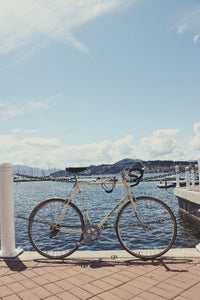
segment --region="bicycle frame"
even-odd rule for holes
[[[116,224],[115,228],[118,239],[123,248],[132,255],[144,259],[153,259],[162,255],[168,251],[172,246],[175,240],[177,229],[176,220],[170,208],[163,202],[156,198],[145,196],[135,197],[132,191],[131,187],[135,186],[140,182],[143,175],[143,169],[135,167],[123,171],[120,180],[111,176],[97,178],[96,182],[92,180],[86,181],[79,181],[76,175],[87,169],[85,168],[66,168],[66,171],[70,172],[75,180],[75,183],[67,199],[56,198],[48,199],[42,202],[34,208],[29,218],[28,232],[31,244],[38,253],[48,258],[62,259],[70,255],[85,243],[95,243],[100,240],[102,227],[106,225],[107,220],[112,216],[114,212],[118,214],[116,220]],[[90,219],[83,196],[84,192],[83,185],[94,186],[101,185],[105,192],[111,193],[115,186],[120,184],[124,186],[125,190],[121,200],[118,199],[106,216],[101,218],[97,223],[93,223],[93,218]],[[71,201],[75,198],[75,193],[79,193],[82,204],[81,210]]]
[[[85,215],[87,222],[87,223],[91,224],[88,212],[87,211],[85,203],[82,192],[80,186],[85,185],[102,185],[102,183],[103,182],[79,182],[77,178],[77,176],[75,176],[75,185],[71,194],[67,200],[66,198],[66,203],[65,207],[61,213],[61,214],[56,224],[56,226],[61,224],[64,217],[68,209],[70,201],[73,199],[77,191],[78,191],[82,202]],[[134,195],[131,195],[129,188],[125,179],[121,181],[104,181],[103,183],[106,184],[111,184],[115,183],[116,184],[123,184],[125,187],[127,193],[126,194],[116,205],[100,223],[99,222],[98,228],[101,229],[106,222],[116,210],[127,198],[131,201],[132,207],[136,217],[141,225],[144,227],[145,225],[139,218],[137,214],[136,208],[134,202],[136,199]],[[82,233],[82,231],[63,228],[59,229],[65,231],[77,232]]]

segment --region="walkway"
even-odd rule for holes
[[[113,251],[85,253],[78,253],[70,258],[62,261],[48,260],[34,253],[25,253],[14,259],[0,259],[0,299],[25,299],[29,300],[44,299],[65,299],[69,300],[82,299],[107,299],[111,300],[132,299],[145,299],[152,300],[175,299],[179,300],[192,299],[199,299],[200,285],[200,253],[195,249],[183,249],[178,252],[171,251],[167,256],[155,261],[142,261],[126,254],[122,251]]]

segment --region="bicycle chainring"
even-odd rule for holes
[[[90,243],[96,243],[100,238],[101,233],[99,227],[95,225],[90,224],[86,224],[83,229],[83,236],[84,236],[83,240]]]

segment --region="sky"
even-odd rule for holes
[[[9,162],[15,164],[46,168],[63,168],[71,166],[84,166],[114,163],[125,158],[149,160],[198,160],[200,156],[200,0],[194,0],[31,0],[0,0],[0,163]]]

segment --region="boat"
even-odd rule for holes
[[[176,186],[176,182],[169,182],[168,184],[167,180],[164,180],[164,184],[163,181],[159,181],[161,182],[158,184],[157,183],[157,187],[162,188],[166,188],[175,187]]]

